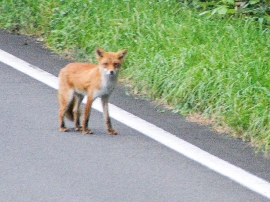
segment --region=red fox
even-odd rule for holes
[[[65,125],[64,118],[65,116],[74,122],[76,131],[81,131],[85,134],[93,134],[92,130],[88,129],[88,125],[92,102],[98,97],[101,97],[105,122],[108,133],[112,135],[117,135],[117,130],[113,129],[108,111],[108,100],[116,85],[119,71],[122,64],[127,53],[127,50],[121,50],[117,52],[107,52],[97,47],[95,51],[98,62],[98,64],[78,63],[69,63],[66,67],[62,68],[59,74],[59,87],[58,91],[59,115],[60,131],[68,131]],[[80,124],[80,105],[85,95],[87,95],[87,102],[84,109],[82,127]]]

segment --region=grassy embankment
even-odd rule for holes
[[[199,113],[207,117],[214,117],[217,125],[227,126],[234,130],[231,133],[253,143],[257,148],[266,152],[270,150],[270,35],[269,30],[263,26],[261,21],[239,19],[235,18],[226,19],[208,18],[186,8],[181,8],[178,3],[161,1],[152,1],[82,0],[71,1],[65,0],[41,0],[37,1],[27,0],[2,0],[0,7],[0,27],[16,30],[28,34],[33,34],[43,37],[48,47],[62,53],[68,53],[80,60],[87,60],[92,61],[94,57],[93,51],[96,46],[113,51],[124,48],[130,50],[127,59],[122,71],[122,78],[131,82],[134,92],[140,93],[174,107],[174,111],[182,114]]]

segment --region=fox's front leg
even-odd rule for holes
[[[85,106],[84,112],[84,116],[82,124],[82,132],[85,134],[93,134],[93,131],[89,129],[88,128],[89,117],[91,112],[91,108],[93,100],[91,96],[88,96],[86,105]]]
[[[112,128],[111,120],[109,115],[108,108],[108,99],[109,97],[108,96],[104,96],[100,99],[102,99],[103,113],[106,126],[107,130],[110,135],[116,135],[117,133],[117,131]]]

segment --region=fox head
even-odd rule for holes
[[[96,48],[96,51],[95,49],[97,59],[100,66],[105,73],[105,74],[110,75],[115,75],[118,73],[119,69],[121,66],[127,53],[127,50],[121,50],[117,52],[107,52],[103,50],[100,48]]]

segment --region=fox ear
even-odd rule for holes
[[[95,52],[97,57],[100,58],[104,56],[105,51],[100,48],[96,48]]]
[[[122,50],[118,52],[118,59],[124,59],[127,53],[127,50]]]

